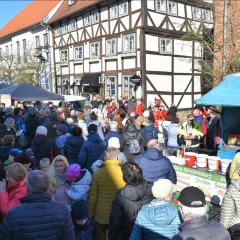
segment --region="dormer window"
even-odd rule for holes
[[[76,1],[77,0],[68,0],[68,4],[69,6],[73,5]]]

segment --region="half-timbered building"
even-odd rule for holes
[[[193,101],[201,96],[201,72],[199,61],[203,56],[203,50],[200,43],[185,37],[191,30],[200,35],[202,27],[212,28],[213,15],[210,9],[210,5],[203,1],[199,0],[192,1],[188,0],[128,0],[118,1],[110,0],[86,1],[68,0],[63,3],[57,12],[49,21],[53,34],[55,66],[55,88],[58,93],[67,94],[80,94],[81,92],[98,93],[105,97],[109,95],[143,98],[147,105],[153,104],[155,98],[160,98],[167,109],[173,101],[181,110],[193,108]]]

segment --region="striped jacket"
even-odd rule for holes
[[[229,187],[223,199],[223,202],[221,206],[221,216],[220,221],[226,228],[230,228],[234,232],[240,232],[240,179],[232,181],[232,183]]]

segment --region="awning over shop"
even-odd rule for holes
[[[96,86],[96,87],[100,86],[99,79],[99,78],[101,75],[101,73],[93,73],[89,74],[85,74],[82,78],[80,84],[84,86]]]

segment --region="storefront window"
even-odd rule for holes
[[[106,77],[105,93],[105,98],[109,97],[107,96],[111,96],[115,95],[116,97],[116,91],[117,85],[116,87],[117,80],[116,76],[108,76],[110,77]]]
[[[134,89],[135,85],[134,84],[130,82],[130,77],[132,76],[123,76],[122,93],[123,96],[128,98],[128,99],[132,97],[133,95],[135,98],[135,93]]]

